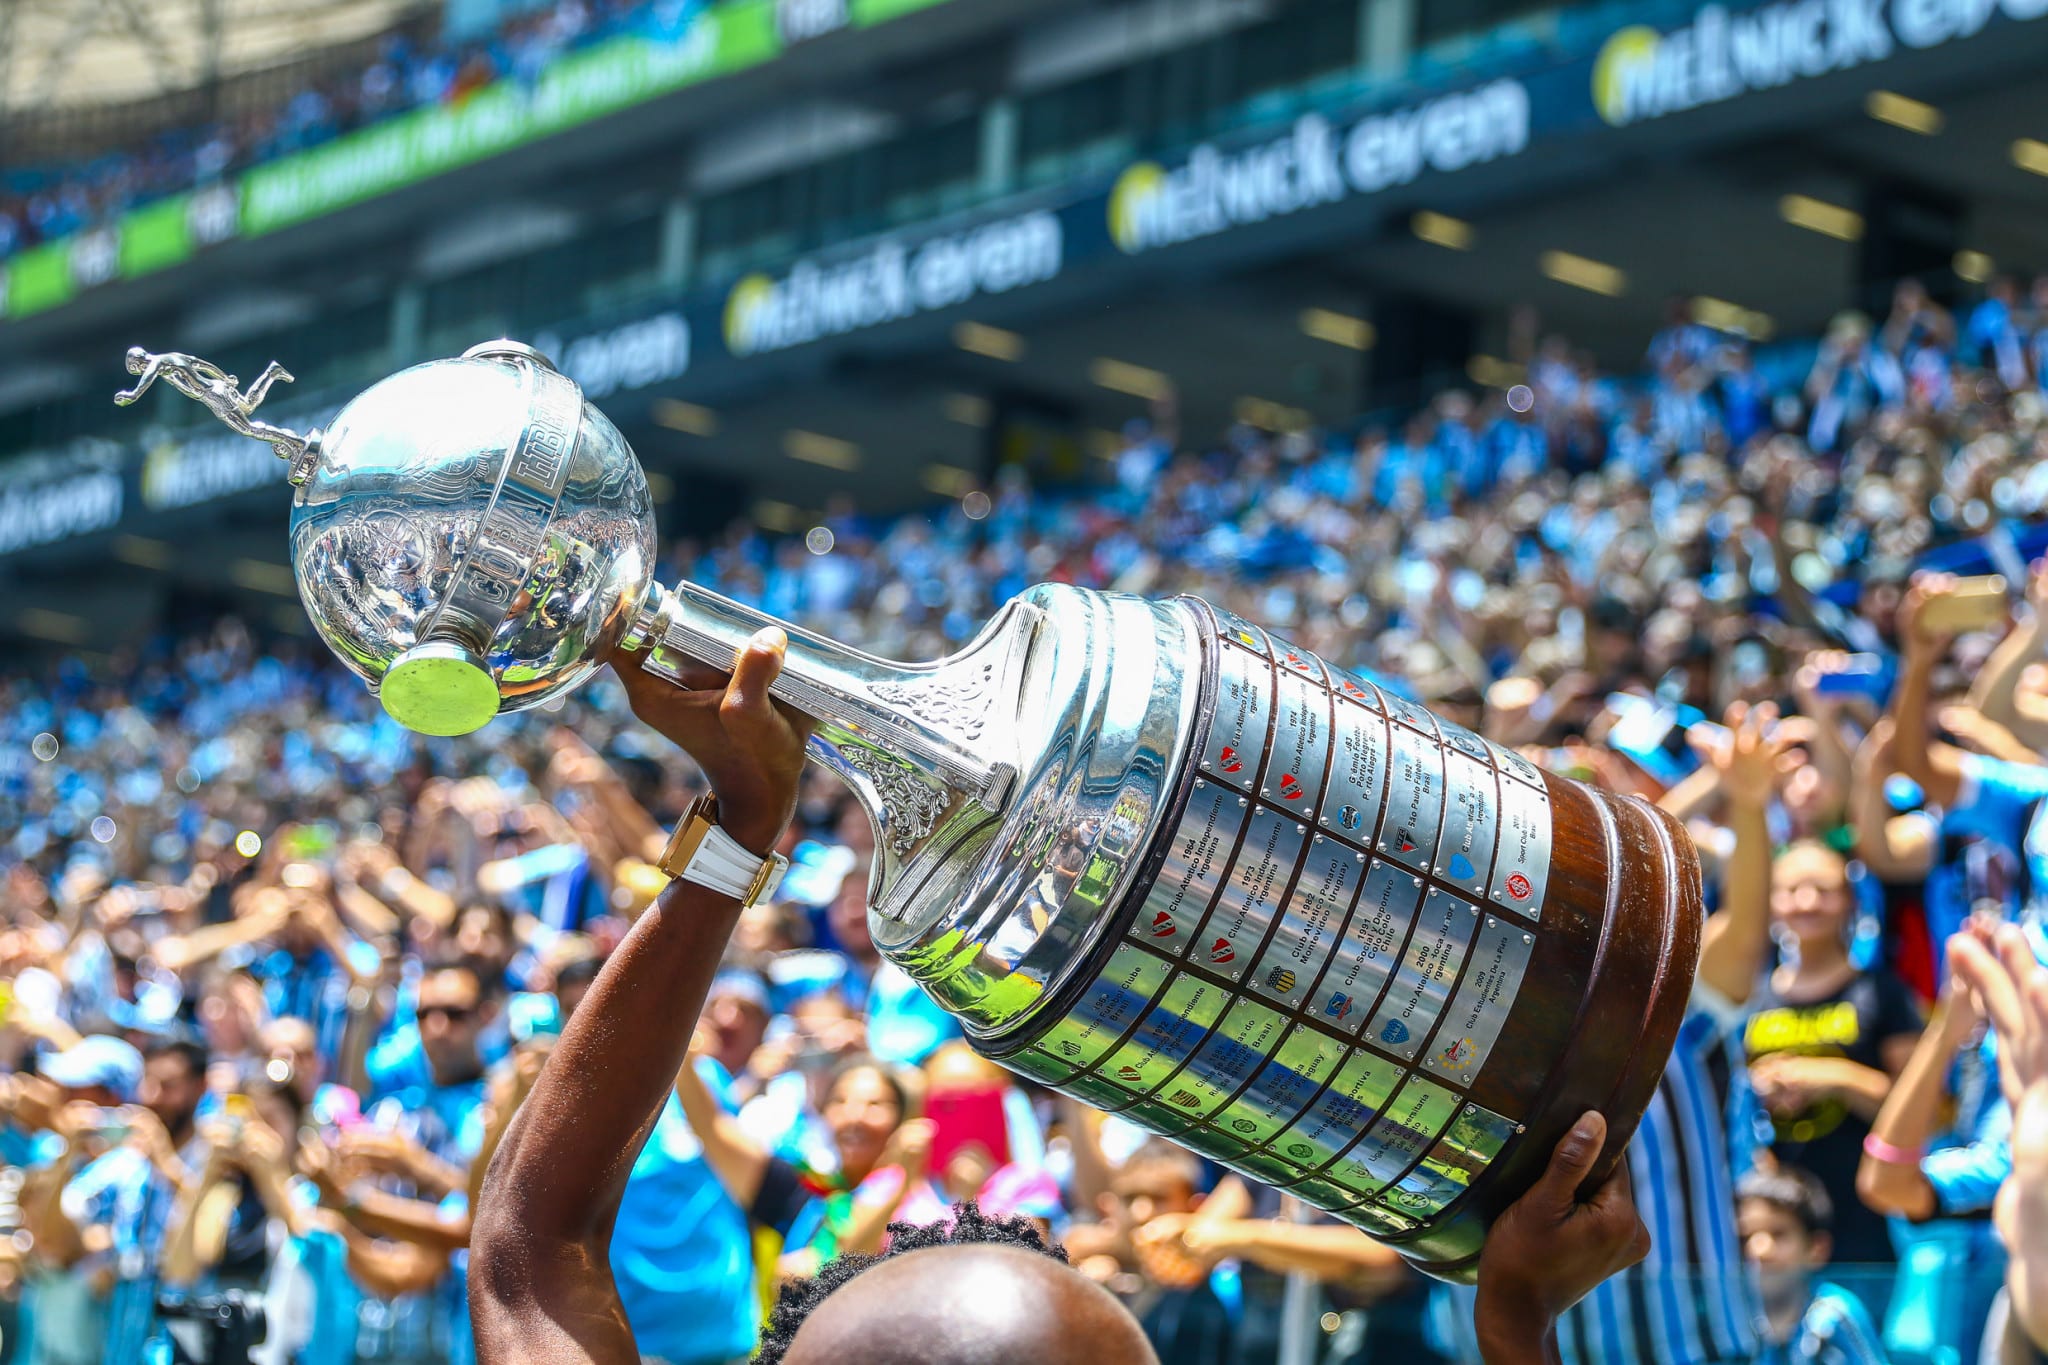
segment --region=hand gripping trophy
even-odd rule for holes
[[[1490,1220],[1534,1181],[1563,1132],[1589,1107],[1610,1117],[1602,1177],[1647,1106],[1679,1026],[1700,950],[1697,857],[1681,828],[1651,807],[1560,778],[1243,620],[1189,596],[1163,602],[1048,583],[1017,597],[959,654],[928,664],[894,664],[794,627],[776,696],[818,722],[811,755],[849,784],[878,830],[868,912],[873,937],[996,1061],[1331,1211],[1443,1278],[1470,1278]],[[645,475],[619,431],[537,351],[501,340],[389,376],[350,401],[326,430],[299,435],[253,419],[278,365],[243,393],[234,377],[188,355],[129,352],[133,398],[159,377],[292,462],[291,558],[303,602],[321,636],[402,724],[427,734],[456,735],[573,689],[614,651],[645,653],[644,669],[673,679],[687,660],[723,667],[769,616],[690,583],[654,583],[655,532]]]

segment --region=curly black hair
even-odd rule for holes
[[[879,1255],[843,1255],[825,1264],[817,1275],[788,1282],[781,1289],[761,1342],[754,1365],[780,1365],[804,1321],[826,1298],[864,1272],[896,1256],[937,1246],[985,1244],[1021,1248],[1068,1265],[1068,1255],[1061,1245],[1049,1242],[1027,1217],[990,1218],[971,1200],[955,1205],[950,1221],[924,1226],[892,1222],[888,1228],[888,1249]]]

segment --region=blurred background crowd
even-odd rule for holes
[[[1567,777],[1657,802],[1691,829],[1706,873],[1707,966],[1629,1163],[1655,1250],[1562,1321],[1560,1358],[1604,1365],[2024,1365],[2048,1345],[2048,893],[2048,280],[2010,266],[2048,260],[2040,0],[1587,0],[393,0],[332,51],[298,51],[267,24],[342,8],[340,0],[0,0],[0,826],[0,1364],[468,1362],[467,1243],[486,1164],[585,991],[664,883],[654,863],[701,778],[631,713],[613,676],[459,741],[406,733],[310,635],[282,555],[282,468],[169,393],[126,411],[106,403],[128,342],[189,349],[249,376],[274,358],[299,376],[264,412],[307,426],[370,379],[500,334],[542,341],[640,452],[665,534],[660,568],[877,655],[923,661],[961,647],[1010,598],[1039,581],[1208,599]],[[835,777],[808,774],[777,899],[745,913],[619,1213],[610,1264],[648,1361],[725,1365],[750,1357],[778,1286],[974,1200],[986,1215],[1032,1219],[1139,1317],[1167,1365],[1385,1365],[1478,1360],[1466,1292],[1425,1281],[1349,1225],[985,1062],[867,935],[872,826]],[[275,204],[248,174],[416,114],[422,142],[304,159]],[[575,119],[544,132],[487,103],[580,68]],[[203,31],[213,74],[184,78],[164,36]],[[1958,983],[1987,947],[2032,994]],[[94,100],[92,62],[152,101]]]
[[[2025,1340],[1992,1311],[2009,1255],[1989,1214],[2016,1156],[1989,1029],[1945,968],[1947,940],[1983,919],[2037,926],[2048,883],[2048,571],[2028,570],[2029,525],[2048,495],[2048,318],[2004,279],[1955,317],[1907,281],[1887,318],[1839,317],[1801,373],[1675,311],[1634,376],[1602,375],[1554,336],[1529,348],[1526,386],[1445,394],[1395,426],[1193,437],[1164,398],[1093,487],[1046,494],[1013,477],[943,513],[874,521],[842,506],[805,542],[738,526],[717,542],[673,545],[667,569],[879,654],[923,659],[953,646],[1035,580],[1209,597],[1572,777],[1655,800],[1694,829],[1716,911],[1731,910],[1730,870],[1768,865],[1772,951],[1727,1042],[1721,1182],[1741,1239],[1666,1270],[1671,1293],[1757,1303],[1770,1359],[1965,1362]],[[650,863],[697,784],[690,763],[633,721],[613,680],[456,742],[410,736],[325,654],[220,619],[93,670],[74,662],[0,683],[0,801],[6,925],[0,937],[3,1348],[16,1360],[116,1363],[234,1348],[178,1314],[236,1287],[267,1310],[266,1362],[464,1360],[464,1243],[483,1164],[604,957],[663,882]],[[1318,1361],[1456,1359],[1456,1305],[1367,1239],[1182,1150],[993,1068],[869,941],[863,916],[872,828],[833,777],[814,769],[786,850],[794,864],[776,902],[747,911],[700,1022],[694,1059],[635,1168],[611,1255],[643,1351],[673,1363],[744,1359],[773,1285],[965,1200],[1041,1221],[1080,1267],[1129,1300],[1169,1362],[1273,1362],[1287,1312],[1310,1315]]]

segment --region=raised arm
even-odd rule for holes
[[[571,1020],[491,1162],[474,1220],[470,1277],[472,1314],[481,1365],[637,1365],[640,1357],[610,1272],[607,1250],[618,1205],[634,1160],[684,1062],[692,1030],[740,910],[736,899],[679,879],[666,888],[613,954]],[[767,696],[787,644],[779,631],[767,631],[740,652],[729,682],[700,669],[684,691],[641,673],[630,660],[617,661],[636,715],[692,752],[718,796],[720,826],[743,847],[760,855],[772,850],[794,812],[807,726],[784,713]]]
[[[1925,813],[1897,814],[1891,809],[1884,795],[1884,785],[1893,772],[1894,722],[1888,716],[1877,723],[1857,749],[1850,782],[1848,818],[1856,836],[1857,852],[1870,872],[1884,882],[1914,881],[1925,877],[1933,866],[1935,846],[1932,822]]]
[[[1708,764],[1719,773],[1734,844],[1721,884],[1721,906],[1705,923],[1698,975],[1701,981],[1734,1005],[1745,1003],[1766,963],[1769,946],[1769,902],[1771,845],[1766,812],[1778,777],[1798,763],[1789,737],[1775,734],[1777,711],[1769,702],[1750,707],[1738,702],[1728,708],[1726,734],[1704,738],[1698,745]]]
[[[2016,731],[2025,730],[2020,742],[2048,741],[2048,734],[2040,734],[2014,704],[2021,674],[2029,664],[2041,661],[2048,644],[2048,561],[2038,561],[2031,567],[2026,594],[2031,613],[2021,620],[2017,620],[1980,669],[1969,690],[1968,703],[1991,720]]]
[[[1920,785],[1929,803],[1952,806],[1961,790],[1960,752],[1929,738],[1928,709],[1933,671],[1949,647],[1948,637],[1928,631],[1922,624],[1926,604],[1946,591],[1953,578],[1946,575],[1919,574],[1900,605],[1897,617],[1903,663],[1892,701],[1891,714],[1895,724],[1894,756],[1899,770]]]
[[[694,1052],[676,1074],[674,1090],[686,1118],[703,1147],[705,1160],[733,1202],[743,1210],[752,1209],[770,1158],[747,1134],[737,1121],[719,1106],[696,1069]]]
[[[1939,1212],[1935,1188],[1923,1171],[1919,1158],[1940,1124],[1940,1105],[1947,1092],[1947,1072],[1957,1052],[1979,1023],[1969,991],[1958,986],[1952,967],[1935,1009],[1909,1059],[1872,1122],[1857,1175],[1856,1190],[1863,1202],[1880,1214],[1922,1220]]]

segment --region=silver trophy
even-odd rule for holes
[[[693,585],[654,582],[655,532],[646,478],[622,435],[544,356],[499,340],[385,378],[348,403],[325,431],[297,435],[252,417],[276,365],[244,394],[235,378],[187,355],[129,352],[130,403],[158,376],[292,462],[291,559],[302,599],[320,635],[402,724],[429,734],[460,734],[573,689],[615,651],[643,654],[645,669],[674,680],[687,660],[724,668],[760,626],[782,624],[791,642],[774,695],[818,722],[810,753],[849,785],[878,831],[868,912],[875,944],[961,1022],[975,1047],[1006,1065],[1294,1194],[1394,1245],[1433,1274],[1469,1277],[1488,1222],[1540,1172],[1550,1146],[1584,1107],[1607,1109],[1619,1153],[1668,1054],[1698,948],[1698,869],[1671,823],[1567,781],[1196,598],[1163,601],[1043,584],[1013,601],[958,655],[923,665],[877,659]]]

